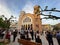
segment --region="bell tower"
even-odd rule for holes
[[[34,7],[34,14],[40,14],[40,6],[36,5]]]
[[[39,30],[41,33],[42,29],[42,25],[40,13],[40,6],[36,5],[35,7],[34,5],[34,21],[35,25],[33,26],[35,26],[35,30]]]

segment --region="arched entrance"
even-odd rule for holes
[[[21,26],[22,29],[23,27],[23,30],[33,30],[32,18],[27,16],[28,17],[23,18]]]

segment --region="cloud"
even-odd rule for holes
[[[60,23],[60,20],[56,20],[50,19],[44,19],[46,20],[42,20],[42,24],[49,24],[54,25]]]
[[[9,19],[12,14],[14,17],[17,17],[16,14],[12,13],[12,12],[6,5],[2,4],[0,4],[0,16],[3,15]],[[18,20],[18,18],[15,19]]]
[[[11,12],[10,11],[7,7],[6,5],[0,4],[0,15],[3,15],[7,17],[8,18],[11,16]]]
[[[33,13],[33,3],[31,3],[30,1],[26,3],[26,4],[22,9],[22,11],[25,11],[27,13]]]

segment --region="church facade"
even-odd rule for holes
[[[21,29],[26,30],[36,30],[34,31],[38,30],[42,31],[42,23],[40,19],[41,19],[40,16],[40,6],[34,6],[34,14],[26,13],[23,11],[20,13],[18,24],[18,29],[21,30]]]

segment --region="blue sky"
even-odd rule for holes
[[[20,14],[20,11],[25,11],[27,13],[33,13],[33,8],[35,5],[39,5],[43,10],[45,7],[46,6],[48,6],[48,9],[54,8],[54,7],[58,10],[60,10],[60,0],[0,0],[0,15],[4,15],[3,14],[7,17],[11,17],[9,16],[13,15],[17,17],[17,20]],[[60,20],[51,20],[47,19],[49,20],[42,20],[42,23],[45,24],[50,24],[54,25],[55,24],[60,23]],[[59,13],[57,12],[52,12],[53,15],[60,17],[60,11]],[[47,14],[49,13],[45,12],[43,13]]]

